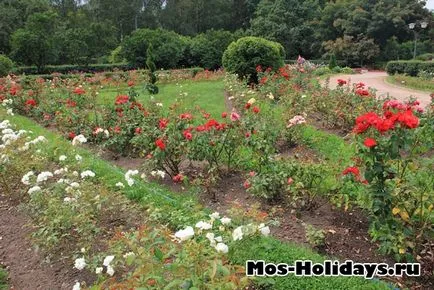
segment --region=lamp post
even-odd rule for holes
[[[416,29],[418,26],[419,25],[421,29],[425,29],[428,25],[428,22],[424,21],[420,21],[422,22],[417,22],[409,23],[408,25],[410,30],[412,30],[414,34],[414,44],[413,59],[417,58],[416,57],[417,45],[418,33]]]

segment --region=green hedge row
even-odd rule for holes
[[[389,75],[398,74],[405,74],[411,76],[416,76],[418,75],[420,71],[426,71],[430,73],[434,73],[434,61],[421,61],[414,60],[409,61],[389,61],[386,67],[386,70]]]
[[[21,74],[33,75],[36,74],[50,74],[54,73],[67,74],[78,72],[87,73],[94,73],[99,72],[119,70],[124,71],[131,70],[137,68],[133,65],[122,63],[115,64],[102,64],[80,65],[49,65],[39,69],[35,66],[25,66],[16,68],[13,73],[18,75]]]

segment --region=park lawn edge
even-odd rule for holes
[[[149,183],[137,182],[134,187],[127,187],[121,190],[128,198],[139,202],[146,207],[153,208],[156,219],[160,224],[166,224],[173,229],[179,229],[195,223],[208,215],[210,211],[199,204],[196,198],[191,194],[183,195],[172,192],[155,183]],[[31,131],[36,135],[43,135],[48,141],[43,150],[47,152],[52,159],[57,159],[59,155],[74,151],[82,156],[82,166],[86,167],[95,172],[101,182],[105,182],[109,188],[116,188],[115,183],[124,181],[125,171],[96,156],[88,150],[74,146],[61,136],[41,126],[29,118],[20,115],[8,116],[4,109],[0,109],[0,118],[10,120],[17,128]],[[309,260],[320,262],[328,259],[306,247],[286,242],[282,242],[272,237],[257,237],[243,240],[232,245],[229,255],[229,259],[232,263],[244,265],[246,260],[250,259],[276,263],[291,263],[297,260]],[[274,289],[391,289],[387,284],[378,280],[371,281],[358,277],[297,277],[290,275],[286,277],[272,278],[255,278],[257,284],[270,286]]]
[[[432,89],[414,85],[410,82],[405,82],[405,84],[400,83],[396,78],[397,77],[405,77],[406,79],[415,80],[415,81],[419,78],[403,75],[388,75],[384,80],[387,84],[401,88],[406,88],[426,93],[433,93],[434,91],[434,83],[430,84],[428,80],[418,80],[421,82],[425,82],[433,86],[433,88]]]

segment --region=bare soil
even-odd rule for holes
[[[73,265],[65,265],[60,262],[56,263],[52,263],[44,262],[44,257],[37,249],[33,248],[29,239],[32,230],[30,217],[19,211],[14,202],[9,200],[5,195],[1,194],[0,197],[0,255],[1,263],[6,269],[9,275],[9,286],[13,289],[71,289],[76,281],[83,281],[87,279],[73,269]]]

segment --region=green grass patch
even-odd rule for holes
[[[386,82],[396,85],[406,87],[412,89],[424,91],[429,92],[434,92],[434,79],[429,80],[416,77],[401,75],[392,75],[394,76],[389,76],[386,78]]]
[[[6,270],[4,268],[0,267],[0,290],[4,290],[9,289],[7,279],[8,281],[8,274]]]
[[[122,190],[126,196],[141,203],[145,206],[151,206],[155,209],[151,214],[160,224],[167,224],[174,229],[194,224],[209,214],[209,210],[200,205],[194,195],[188,194],[179,194],[172,192],[160,185],[152,183],[137,182],[133,187],[127,187]],[[26,117],[20,116],[7,116],[2,108],[0,112],[0,119],[8,119],[20,129],[24,129],[32,131],[34,135],[43,135],[49,140],[44,149],[54,161],[62,154],[69,156],[79,154],[83,157],[82,167],[94,171],[99,181],[114,189],[118,181],[124,182],[125,171],[99,158],[91,152],[83,148],[76,148],[61,136],[42,127]],[[244,265],[247,259],[263,259],[268,262],[281,262],[290,263],[296,260],[311,260],[320,262],[327,259],[305,247],[293,244],[283,243],[272,237],[258,237],[253,239],[249,238],[231,245],[230,261],[236,264]],[[266,286],[270,289],[389,289],[385,283],[368,281],[361,278],[333,277],[310,277],[298,278],[291,275],[286,277],[258,279],[257,284]],[[312,146],[317,146],[327,138],[314,130],[307,130],[306,138],[312,140]],[[331,138],[329,150],[339,142]]]
[[[177,83],[163,84],[158,85],[160,92],[152,98],[157,102],[161,102],[165,108],[177,102],[179,102],[184,110],[189,111],[194,111],[197,106],[212,114],[212,116],[217,117],[221,115],[221,112],[225,111],[225,101],[223,97],[224,93],[224,82],[221,80],[205,81],[197,81],[190,80]],[[98,103],[102,105],[113,104],[117,95],[128,93],[129,88],[125,87],[121,87],[117,88],[106,88],[100,91]],[[138,100],[142,102],[148,101],[151,97],[143,86],[137,86],[136,89],[139,94]]]

